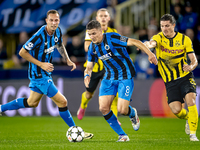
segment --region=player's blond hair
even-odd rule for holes
[[[108,12],[109,16],[110,15],[108,9],[104,8],[102,8],[98,10],[96,14],[97,16],[99,12],[104,11]]]

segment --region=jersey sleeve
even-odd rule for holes
[[[193,47],[193,45],[191,39],[187,36],[185,36],[185,41],[186,53],[188,54],[189,53],[193,53],[194,52]]]
[[[155,35],[151,38],[150,42],[151,41],[153,41],[151,40],[156,41],[157,45],[157,47],[158,47],[161,41],[161,35],[159,34]]]
[[[58,46],[62,46],[62,41],[63,43],[62,37],[62,33],[60,27],[58,27],[59,31],[58,35],[59,34],[58,40],[58,44],[57,42]]]
[[[28,51],[30,51],[34,49],[36,45],[40,42],[40,37],[39,39],[35,33],[23,46],[24,49]]]
[[[85,41],[91,41],[91,40],[87,31],[86,29],[85,37]]]
[[[88,61],[91,62],[98,62],[98,59],[97,54],[94,54],[93,47],[92,48],[92,43],[91,43],[88,49]]]
[[[115,46],[121,46],[126,47],[127,45],[128,37],[123,36],[117,33],[112,33],[107,35],[109,36],[110,34],[111,37],[111,41],[114,47]]]

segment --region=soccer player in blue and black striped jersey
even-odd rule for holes
[[[118,104],[117,108],[119,113],[130,117],[134,130],[138,130],[140,125],[140,121],[135,108],[133,108],[129,105],[133,90],[134,86],[133,78],[135,74],[135,69],[133,63],[130,58],[126,49],[126,46],[136,46],[142,50],[146,52],[149,57],[149,61],[152,63],[157,64],[157,60],[155,56],[141,41],[122,36],[117,33],[107,33],[103,34],[101,26],[98,21],[93,20],[88,23],[86,28],[90,37],[92,42],[89,47],[88,54],[88,61],[87,66],[84,73],[84,82],[86,87],[90,86],[89,85],[90,79],[94,63],[98,61],[98,58],[102,60],[104,66],[106,71],[99,90],[99,108],[103,115],[105,119],[109,124],[114,131],[119,135],[119,142],[129,141],[129,138],[118,123],[116,117],[110,109],[111,104],[117,92],[118,92]]]
[[[69,58],[67,52],[62,42],[62,35],[61,30],[58,26],[60,21],[59,13],[55,10],[49,10],[47,13],[46,24],[39,29],[23,46],[19,52],[20,56],[29,61],[29,69],[28,71],[30,82],[29,86],[31,90],[29,98],[18,98],[4,105],[0,105],[0,113],[9,110],[14,110],[22,108],[33,107],[37,107],[43,95],[46,95],[52,99],[59,108],[59,114],[69,127],[75,126],[75,124],[67,106],[67,100],[64,95],[62,95],[54,84],[52,79],[51,74],[54,69],[54,67],[52,63],[53,51],[57,48],[62,57],[66,60],[67,64],[72,67],[71,71],[76,70],[76,65]],[[91,138],[94,135],[89,134]]]

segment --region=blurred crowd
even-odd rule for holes
[[[175,18],[177,22],[176,31],[183,33],[188,36],[189,36],[193,43],[194,50],[200,65],[200,21],[199,17],[198,6],[195,6],[195,1],[189,0],[191,1],[185,0],[171,0],[170,12]],[[16,48],[15,52],[13,52],[12,56],[8,56],[4,43],[3,38],[0,37],[0,69],[19,69],[29,64],[24,59],[19,56],[19,52],[23,44],[28,40],[31,35],[24,31],[16,35],[18,40],[17,41]],[[77,34],[67,32],[63,34],[63,42],[69,55],[70,59],[78,65],[83,67],[83,65],[86,59],[87,55],[84,50],[84,45],[85,31]],[[128,47],[127,49],[135,65],[137,72],[137,79],[147,79],[152,78],[159,77],[159,74],[155,65],[150,64],[146,55],[135,47]],[[127,25],[117,27],[118,34],[132,38],[136,38],[144,42],[151,39],[152,36],[160,32],[159,21],[152,17],[147,28],[138,29],[133,32],[131,27]],[[110,26],[114,28],[115,11],[115,7],[118,3],[117,0],[108,0],[108,9],[110,13],[111,17]],[[64,61],[58,51],[54,51],[54,56],[53,60],[54,65],[65,65],[66,62]]]

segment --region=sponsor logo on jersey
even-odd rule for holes
[[[48,54],[53,52],[55,47],[57,46],[53,46],[49,48],[44,50],[44,52]]]
[[[98,58],[102,60],[107,60],[111,58],[112,55],[111,52],[108,53],[100,57]]]
[[[181,49],[170,50],[164,47],[165,46],[160,46],[160,49],[164,52],[173,54],[182,53],[184,51]]]

